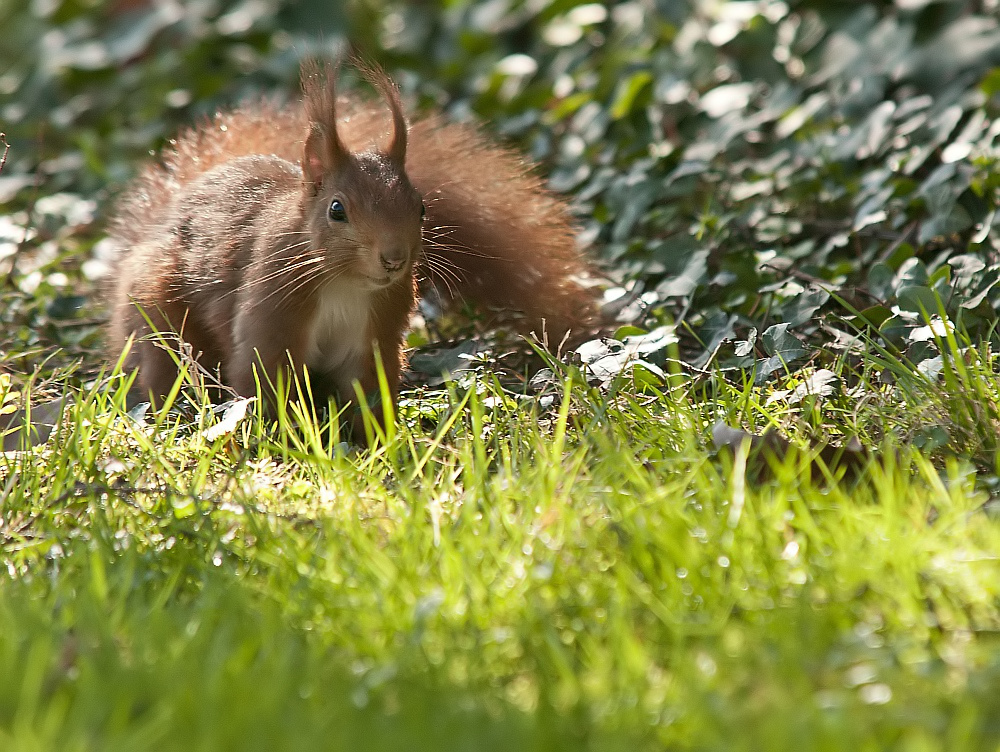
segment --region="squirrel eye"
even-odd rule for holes
[[[328,212],[329,219],[333,221],[342,222],[347,222],[347,216],[345,208],[340,200],[334,199],[331,203]]]

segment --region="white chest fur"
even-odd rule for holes
[[[360,369],[363,353],[370,345],[369,323],[371,300],[371,293],[345,281],[340,281],[325,288],[321,293],[314,320],[309,332],[306,362],[310,370],[332,377],[340,384],[349,385],[350,381],[361,376]]]

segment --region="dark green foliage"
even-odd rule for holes
[[[541,162],[555,189],[572,193],[585,236],[620,284],[644,295],[623,314],[636,324],[680,314],[694,333],[724,316],[738,328],[786,323],[813,346],[830,340],[815,329],[820,316],[870,311],[852,322],[883,327],[894,345],[940,306],[957,322],[982,337],[991,331],[999,298],[996,230],[998,130],[992,123],[1000,105],[1000,32],[991,3],[911,2],[854,4],[815,2],[581,4],[556,0],[532,4],[500,0],[488,3],[207,3],[177,6],[136,3],[7,2],[2,88],[10,97],[0,116],[14,148],[0,184],[10,209],[29,205],[35,196],[65,190],[98,199],[102,209],[146,155],[183,125],[243,97],[294,95],[298,59],[307,54],[336,54],[350,39],[354,49],[387,65],[417,104],[442,106],[455,118],[474,113]],[[77,309],[64,302],[25,317],[28,327]],[[684,345],[692,361],[706,343],[704,334]],[[90,248],[86,239],[74,251],[79,258]],[[62,249],[89,236],[81,230]]]

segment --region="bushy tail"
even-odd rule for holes
[[[581,284],[586,269],[565,204],[547,191],[542,182],[518,154],[488,142],[474,127],[443,123],[439,117],[429,117],[412,123],[407,168],[411,181],[423,193],[428,215],[424,238],[425,266],[437,289],[447,298],[468,300],[482,307],[523,312],[522,330],[546,334],[555,347],[568,330],[579,336],[595,323],[596,308],[592,291]]]

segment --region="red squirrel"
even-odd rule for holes
[[[586,265],[576,246],[565,203],[550,194],[517,154],[487,142],[475,128],[427,116],[408,125],[396,86],[378,68],[359,68],[387,104],[392,129],[382,144],[385,106],[371,100],[337,97],[334,68],[313,63],[302,66],[302,106],[280,109],[268,104],[242,107],[182,134],[157,164],[149,165],[122,196],[110,230],[123,249],[111,276],[110,347],[116,355],[134,338],[124,366],[138,370],[138,388],[154,399],[168,394],[178,375],[177,363],[154,332],[173,332],[186,342],[202,367],[220,371],[223,382],[245,397],[255,395],[258,381],[271,399],[270,386],[308,369],[315,397],[334,396],[340,404],[355,399],[354,381],[366,395],[378,394],[377,357],[394,401],[405,362],[403,339],[417,300],[415,267],[422,266],[448,297],[464,297],[478,304],[524,312],[528,325],[556,335],[591,324],[595,309],[593,295],[577,281]]]

